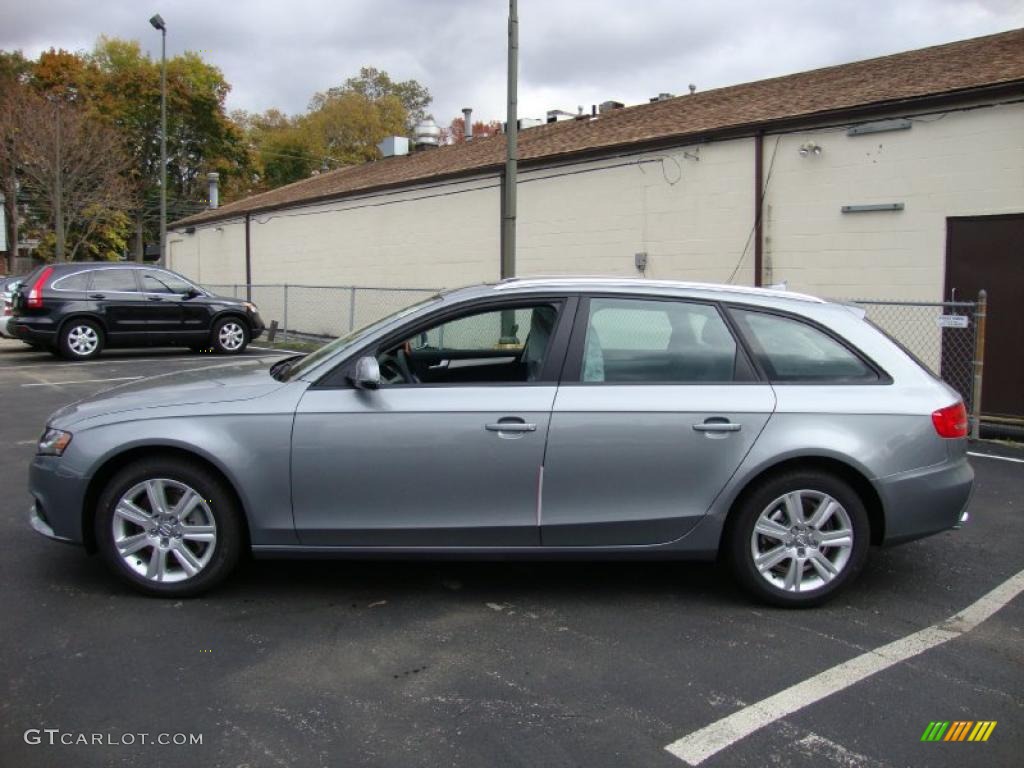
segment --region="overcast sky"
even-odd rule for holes
[[[193,49],[221,68],[232,86],[228,107],[259,111],[275,106],[290,113],[303,111],[313,93],[338,84],[365,64],[384,69],[397,79],[415,78],[431,90],[435,117],[444,125],[465,106],[472,106],[478,119],[504,117],[508,4],[502,0],[90,0],[1,0],[0,5],[0,49],[21,49],[32,58],[47,48],[89,49],[100,34],[138,39],[148,51],[159,57],[159,35],[146,21],[156,11],[167,21],[169,54]],[[690,82],[701,90],[1023,27],[1024,1],[1015,0],[520,0],[520,117],[542,117],[549,108],[573,110],[609,99],[637,104],[660,92],[685,93]]]

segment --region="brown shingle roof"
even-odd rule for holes
[[[1024,28],[999,34],[688,95],[614,111],[597,118],[546,124],[519,133],[520,161],[526,162],[685,137],[702,137],[794,119],[819,117],[833,112],[1007,84],[1024,84]],[[505,139],[502,135],[335,170],[188,217],[174,226],[191,225],[254,212],[471,172],[496,170],[504,163]]]

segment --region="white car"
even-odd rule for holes
[[[14,290],[21,285],[22,278],[6,278],[0,282],[2,285],[2,314],[0,314],[0,337],[7,338],[14,338],[8,331],[8,327],[12,314],[12,300]]]

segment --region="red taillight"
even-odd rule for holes
[[[46,281],[53,272],[53,267],[46,267],[37,279],[28,293],[26,301],[26,306],[31,309],[39,309],[43,307],[43,302],[42,291]]]
[[[968,419],[964,403],[959,400],[957,403],[935,411],[932,414],[933,425],[938,435],[944,438],[962,438],[968,435]]]

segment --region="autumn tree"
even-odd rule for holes
[[[124,227],[132,200],[128,179],[131,160],[123,148],[118,132],[89,115],[76,101],[28,93],[20,104],[20,124],[16,144],[22,181],[26,194],[31,197],[36,214],[44,218],[53,237],[53,256],[59,260],[74,260],[83,250],[88,251],[97,233],[104,229]],[[108,257],[112,254],[98,254],[93,247],[91,255]]]
[[[465,121],[463,117],[457,117],[452,119],[448,127],[442,129],[441,141],[446,144],[456,144],[465,142]],[[493,120],[487,121],[473,121],[473,138],[479,138],[493,136],[499,134],[502,126],[501,122]]]
[[[19,240],[19,214],[17,206],[18,186],[17,174],[18,158],[16,150],[20,125],[20,103],[27,88],[26,81],[32,66],[20,52],[0,52],[0,193],[3,197],[9,268],[14,269],[13,257],[17,255],[17,244]]]
[[[241,131],[227,116],[224,103],[230,88],[219,69],[205,62],[195,53],[187,52],[167,60],[167,132],[168,218],[172,220],[201,210],[206,204],[205,174],[209,171],[219,172],[230,190],[233,177],[249,174],[251,162]],[[117,130],[132,161],[130,174],[139,198],[135,213],[137,229],[147,228],[152,238],[156,231],[160,180],[160,63],[143,54],[138,42],[102,37],[85,62],[96,71],[87,88],[90,109]]]
[[[432,97],[428,89],[414,79],[395,82],[387,72],[371,67],[362,67],[358,76],[347,78],[341,86],[332,87],[325,93],[315,93],[310,105],[311,112],[317,110],[329,99],[355,93],[373,102],[392,97],[398,99],[406,111],[407,128],[410,132],[415,124],[430,116],[427,110],[432,101]]]

